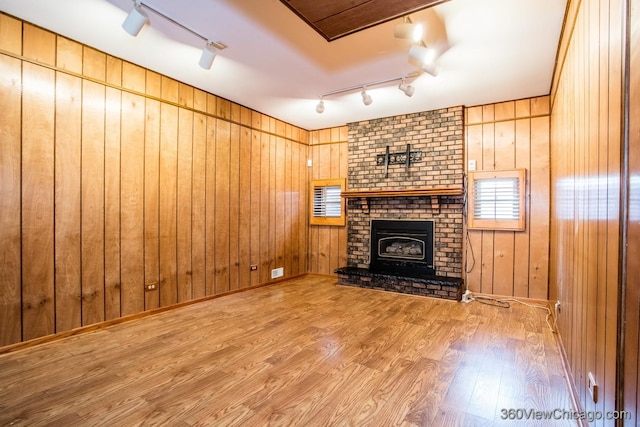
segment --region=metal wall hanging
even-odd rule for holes
[[[422,160],[422,151],[410,151],[410,144],[407,144],[405,152],[390,153],[389,146],[386,146],[386,153],[377,155],[376,160],[377,166],[385,166],[385,178],[388,178],[388,169],[389,165],[398,164],[404,164],[407,172],[411,164]]]

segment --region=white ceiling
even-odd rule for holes
[[[325,112],[317,115],[315,108],[321,95],[374,82],[402,77],[415,71],[416,67],[408,61],[409,41],[394,38],[393,29],[399,19],[329,42],[312,29],[278,0],[141,0],[146,4],[207,38],[225,43],[229,47],[220,52],[210,70],[200,69],[198,62],[204,41],[150,11],[150,22],[135,39],[120,28],[133,3],[128,0],[0,0],[0,10],[93,47],[305,129],[312,130],[342,125],[351,122],[460,105],[470,106],[549,94],[558,43],[567,0],[452,0],[410,16],[413,21],[432,25],[423,39],[429,46],[446,38],[448,47],[437,60],[438,73],[435,78],[425,73],[414,80],[415,94],[410,99],[397,89],[397,81],[367,89],[374,101],[370,106],[363,106],[359,89],[325,97]],[[438,20],[444,24],[445,32],[437,27]]]

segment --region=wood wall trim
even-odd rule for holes
[[[464,189],[460,187],[449,187],[445,188],[425,188],[415,189],[393,190],[358,190],[346,191],[342,193],[342,197],[349,198],[367,198],[410,197],[433,196],[460,196],[464,194]]]
[[[311,145],[308,141],[304,141],[303,138],[297,139],[278,133],[267,130],[262,127],[257,127],[253,125],[248,125],[240,121],[218,114],[203,109],[177,102],[174,100],[164,98],[160,96],[155,96],[143,91],[135,90],[127,87],[111,83],[107,81],[94,78],[85,74],[75,72],[36,60],[1,49],[0,54],[4,55],[43,67],[57,72],[66,74],[70,76],[82,78],[83,80],[103,85],[109,88],[117,89],[124,92],[141,96],[149,100],[153,100],[194,112],[202,114],[206,116],[222,120],[253,130],[257,131],[293,142],[308,146]],[[222,100],[232,103],[232,101],[227,100],[211,93],[210,95]],[[264,115],[265,114],[250,109],[248,110]],[[304,131],[309,132],[307,129],[298,128]]]

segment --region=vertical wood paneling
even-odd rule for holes
[[[83,59],[82,66],[83,70],[82,72],[84,76],[101,81],[105,81],[106,75],[106,55],[103,53],[87,46],[83,46]]]
[[[79,74],[83,73],[83,46],[78,43],[62,37],[58,36],[56,42],[56,66],[64,70]]]
[[[56,330],[69,330],[82,325],[81,301],[82,290],[81,285],[81,167],[82,84],[81,79],[62,73],[56,73],[56,90],[55,181],[55,287],[56,309]]]
[[[193,147],[193,180],[192,189],[193,193],[192,208],[192,272],[193,294],[193,298],[203,298],[206,294],[206,282],[205,277],[206,265],[205,261],[206,257],[206,153],[206,116],[197,112],[194,116]]]
[[[228,202],[229,215],[229,290],[235,290],[239,288],[239,232],[239,220],[240,212],[239,208],[240,198],[239,190],[240,180],[240,127],[232,122],[230,132],[229,157],[229,204]],[[235,107],[232,111],[236,111]]]
[[[12,344],[20,341],[22,332],[21,311],[21,224],[20,220],[21,180],[21,109],[15,107],[20,105],[22,82],[20,60],[0,55],[0,139],[2,146],[0,153],[0,229],[0,257],[2,264],[0,271],[0,335],[0,346]],[[21,45],[18,32],[14,30],[12,38],[10,28],[22,28],[16,22],[0,14],[0,42],[2,46],[11,45],[7,40],[16,40]]]
[[[494,245],[495,231],[483,231],[481,247],[478,258],[480,263],[481,273],[481,292],[490,294],[494,294]],[[482,145],[482,170],[495,170],[495,135],[494,110],[494,104],[483,106]]]
[[[330,262],[329,258],[331,253],[331,227],[325,226],[318,226],[318,253],[317,257],[318,267],[318,271],[330,273]],[[319,146],[318,173],[320,178],[331,177],[331,144],[327,144]],[[323,142],[328,142],[330,137],[330,130],[327,129],[320,132],[321,137]]]
[[[121,300],[120,231],[120,160],[121,102],[121,91],[107,86],[106,90],[105,135],[105,318],[109,320],[121,316]],[[122,80],[122,60],[108,56],[106,63],[106,82],[113,85],[121,86]]]
[[[475,230],[468,230],[468,237],[465,256],[466,262],[466,281],[468,289],[474,292],[481,292],[481,279],[482,272],[481,263],[482,232]],[[469,160],[476,160],[476,170],[483,170],[482,157],[482,107],[475,107],[467,110],[467,123],[474,120],[472,125],[467,125],[466,134],[467,139],[465,152],[467,157],[467,165]]]
[[[27,24],[24,33],[26,62],[0,54],[0,133],[2,137],[0,197],[0,235],[3,239],[0,302],[0,345],[8,344],[214,294],[270,282],[270,269],[283,266],[287,277],[307,272],[307,154],[308,132],[180,83],[169,78]],[[0,48],[22,56],[22,22],[0,14]],[[159,282],[159,290],[145,292],[144,284]],[[41,62],[55,69],[35,65],[31,61]],[[258,264],[258,270],[250,273],[251,264]]]
[[[285,206],[286,202],[285,193],[285,166],[286,147],[283,138],[275,138],[275,163],[274,167],[275,175],[274,190],[275,194],[274,219],[272,223],[275,233],[275,256],[273,268],[285,268],[284,258],[285,256],[285,247],[287,239],[287,235],[285,229],[285,217],[286,213]],[[289,274],[286,268],[284,271],[285,275]]]
[[[319,250],[318,241],[320,226],[309,226],[309,253],[308,257],[309,261],[309,271],[316,273],[320,271],[318,266]],[[320,179],[319,169],[320,155],[320,146],[314,145],[309,147],[310,157],[312,160],[312,167],[310,175],[310,180]],[[316,132],[312,132],[312,141],[315,141],[318,134],[317,130]],[[310,192],[310,189],[306,191]]]
[[[607,55],[600,55],[604,65],[609,67],[607,74],[609,80],[598,89],[608,95],[608,102],[609,108],[601,113],[608,116],[608,134],[606,139],[601,142],[607,146],[607,174],[608,178],[606,204],[609,208],[607,214],[607,253],[618,253],[620,248],[619,197],[620,188],[614,177],[621,176],[621,158],[622,146],[619,142],[622,131],[621,127],[624,114],[620,106],[620,100],[623,96],[622,91],[622,85],[617,83],[623,79],[623,48],[626,26],[621,23],[627,10],[622,0],[610,0],[607,19],[609,23],[609,38],[602,41],[608,42],[609,47]],[[618,310],[618,285],[619,281],[618,266],[620,260],[619,256],[607,256],[606,302],[604,330],[605,338],[605,364],[604,381],[606,393],[603,403],[605,411],[617,409],[614,392],[616,380],[617,360],[618,349],[615,345],[618,335],[616,314]],[[628,19],[628,25],[633,25],[637,29],[637,1],[633,10],[628,10],[636,19]],[[633,116],[629,110],[629,117],[637,119],[637,115]],[[637,72],[637,59],[635,64]],[[620,372],[620,377],[625,374]]]
[[[640,121],[632,120],[629,124],[629,155],[628,159],[629,175],[627,184],[629,192],[628,205],[627,234],[627,252],[624,261],[626,269],[625,298],[626,307],[625,324],[624,382],[624,409],[632,412],[632,419],[628,421],[630,425],[637,425],[640,420],[640,360],[639,356],[640,324],[640,313],[637,309],[640,305],[640,290],[637,285],[640,281],[640,266],[637,261],[637,255],[640,251]],[[629,103],[630,107],[629,116],[638,118],[640,114],[640,5],[637,0],[631,0],[630,27],[630,48]]]
[[[23,63],[22,130],[22,297],[23,339],[28,340],[55,332],[54,317],[54,120],[55,74],[52,70],[28,63]],[[35,56],[46,55],[36,41],[31,40],[29,44],[39,46]],[[27,45],[25,32],[25,52]]]
[[[53,33],[27,23],[23,24],[23,48],[22,53],[24,57],[50,66],[54,66],[56,62],[56,37]]]
[[[121,113],[122,95],[120,89],[106,88],[105,135],[105,317],[107,321],[121,316],[121,274],[120,251],[121,247],[120,232],[120,175],[121,169],[120,146]],[[109,75],[109,71],[114,69],[121,70],[121,63],[108,62],[107,70]],[[119,75],[116,71],[112,75]]]
[[[550,174],[549,159],[549,116],[531,118],[531,167],[528,180],[531,191],[530,196],[530,246],[529,297],[536,299],[548,299],[549,221],[549,211],[550,189],[549,178]]]
[[[338,260],[339,267],[347,266],[347,239],[348,237],[347,226],[339,228],[339,241],[340,245],[339,254],[339,262]],[[341,142],[339,153],[340,161],[339,176],[348,177],[348,143],[344,142]],[[347,141],[347,126],[343,126],[341,129],[340,140],[341,141]]]
[[[515,134],[514,109],[513,102],[497,104],[495,111],[496,120],[507,120],[495,123],[495,142],[494,146],[495,154],[495,168],[504,170],[513,169],[515,165]],[[494,262],[493,293],[500,295],[505,295],[512,296],[514,292],[513,286],[514,278],[514,245],[515,233],[506,231],[508,232],[496,232],[494,236],[494,251],[493,256]]]
[[[82,232],[82,321],[85,325],[99,322],[104,320],[104,176],[105,165],[104,160],[105,118],[105,86],[85,80],[83,84],[82,119],[82,214],[81,218]]]
[[[221,120],[217,120],[216,157],[216,165],[215,172],[216,176],[215,197],[216,201],[215,216],[215,293],[219,294],[230,290],[229,264],[230,262],[230,242],[229,238],[230,224],[230,218],[229,205],[230,197],[229,193],[230,189],[229,185],[230,181],[230,138],[231,126],[229,122]],[[223,114],[227,114],[226,109],[222,109]]]
[[[144,280],[145,285],[156,283],[156,290],[145,291],[145,310],[150,310],[160,306],[160,265],[159,242],[159,212],[160,174],[159,170],[160,164],[160,102],[152,99],[146,99],[145,128],[145,155],[144,160],[145,164],[144,197],[144,259],[145,263]],[[155,73],[147,72],[146,93],[152,96],[161,96],[161,76]]]
[[[145,99],[145,98],[124,91],[122,95],[121,116],[121,200],[120,209],[121,226],[121,316],[138,313],[144,310],[144,164]],[[122,87],[140,93],[144,93],[146,87],[145,80],[146,74],[144,69],[125,61],[122,65]]]
[[[177,297],[178,303],[193,299],[192,266],[192,200],[193,190],[192,186],[193,160],[193,128],[194,116],[192,111],[180,109],[178,120],[177,177],[177,286],[178,292]],[[181,84],[181,101],[192,105],[192,91],[187,91]]]
[[[525,227],[524,232],[514,233],[514,255],[514,282],[513,295],[517,297],[529,297],[530,282],[529,280],[530,258],[531,214],[531,199],[527,197]],[[515,168],[525,168],[530,176],[531,161],[531,123],[529,118],[515,120],[515,137],[516,139]],[[519,105],[526,103],[522,116],[529,116],[529,99],[516,102],[516,114],[519,110]],[[531,179],[529,178],[526,183],[526,194],[531,194]]]
[[[309,139],[312,145],[308,148],[309,156],[312,161],[312,166],[310,170],[310,179],[346,178],[348,170],[347,158],[348,154],[347,131],[347,126],[336,127],[309,132]],[[308,270],[314,273],[333,275],[336,268],[347,265],[347,226],[336,227],[332,226],[314,226],[308,226],[309,265]],[[308,172],[307,170],[301,170],[299,176],[303,178]],[[310,189],[307,188],[305,197],[309,197]],[[304,163],[304,157],[299,161]]]
[[[167,306],[176,303],[178,294],[177,281],[177,174],[178,138],[178,108],[172,105],[161,104],[160,113],[160,189],[159,213],[160,229],[159,233],[160,239],[160,306]],[[175,91],[175,97],[177,101],[177,82],[171,82],[171,87],[167,91]],[[164,95],[167,80],[163,77],[162,90]]]
[[[251,205],[250,209],[251,225],[251,231],[250,240],[251,244],[250,251],[250,264],[258,267],[258,270],[251,271],[251,285],[254,286],[260,283],[261,269],[261,208],[261,166],[262,162],[261,157],[261,135],[257,130],[252,130],[251,135],[251,167],[250,176],[251,182],[250,187],[250,195]],[[259,114],[254,113],[251,117],[260,117]],[[254,129],[256,126],[255,121],[253,123]]]
[[[4,14],[0,14],[0,49],[19,56],[22,52],[22,30],[23,26],[21,21]]]
[[[252,178],[252,133],[247,127],[240,128],[239,155],[238,161],[239,175],[238,206],[237,212],[238,218],[238,278],[239,288],[244,288],[251,285],[251,277],[250,264],[252,264],[252,194],[251,190]]]
[[[618,295],[619,233],[621,224],[619,215],[620,203],[621,105],[624,2],[618,0],[571,2],[559,56],[562,60],[557,66],[551,97],[551,165],[536,164],[536,156],[532,156],[532,172],[551,167],[551,229],[550,297],[559,300],[563,308],[558,317],[558,328],[570,367],[580,405],[587,410],[610,411],[616,409],[616,382]],[[598,402],[594,403],[587,390],[587,378],[591,371],[600,387]],[[546,123],[536,123],[532,118],[532,137],[536,127],[550,126]],[[610,425],[608,421],[598,419],[593,425]],[[532,204],[537,191],[532,185]],[[531,251],[540,250],[535,248],[533,233]]]
[[[277,241],[278,223],[277,218],[278,204],[277,185],[277,152],[277,142],[278,138],[272,134],[276,131],[275,124],[275,119],[269,118],[268,124],[271,135],[269,137],[269,156],[271,160],[269,167],[269,179],[268,183],[269,200],[270,200],[268,213],[269,221],[269,229],[268,248],[270,255],[268,259],[268,266],[267,273],[270,277],[272,270],[278,267],[277,262],[278,251]]]
[[[270,279],[270,267],[271,263],[270,259],[271,253],[270,244],[271,240],[270,235],[271,222],[270,213],[270,166],[272,158],[270,152],[270,136],[264,132],[261,136],[261,143],[260,147],[261,153],[261,162],[260,169],[261,173],[260,182],[261,195],[260,208],[260,283],[267,283]]]
[[[206,251],[205,256],[205,269],[206,295],[213,295],[215,292],[215,284],[216,278],[215,269],[216,265],[215,252],[215,217],[216,195],[216,124],[217,120],[210,116],[207,119],[206,161],[206,175],[205,179],[206,191],[206,203],[205,224],[206,228],[205,247]]]
[[[56,73],[55,160],[55,285],[56,311],[56,331],[73,329],[83,324],[82,312],[81,243],[81,214],[82,151],[83,83],[81,79],[61,72]],[[62,37],[57,37],[57,66],[75,73],[83,73],[83,46]]]
[[[547,300],[548,283],[549,199],[549,97],[540,97],[530,99],[466,108],[466,160],[476,160],[476,170],[507,170],[515,168],[525,168],[527,172],[526,227],[524,231],[486,231],[470,230],[466,256],[467,261],[467,281],[469,290],[500,295]],[[535,234],[535,239],[529,238]]]
[[[121,177],[120,181],[121,197],[120,201],[121,241],[121,315],[126,316],[144,311],[144,139],[139,136],[144,135],[145,123],[145,98],[123,91],[122,98],[121,146]]]
[[[339,263],[340,259],[340,251],[339,230],[344,227],[328,227],[329,239],[329,252],[328,256],[329,266],[328,271],[333,272],[336,268],[340,267]],[[330,170],[329,175],[332,177],[341,177],[346,175],[341,175],[340,162],[340,145],[334,143],[329,145],[330,165]],[[339,141],[339,135],[338,128],[332,128],[332,142]]]
[[[293,226],[291,216],[292,190],[291,179],[292,181],[291,143],[288,139],[284,141],[285,146],[284,165],[284,177],[283,182],[284,190],[284,215],[281,219],[284,229],[284,241],[283,260],[282,264],[284,268],[285,277],[289,277],[293,275],[292,258],[293,240],[297,240],[292,231]]]
[[[301,196],[301,191],[306,191],[300,187],[300,169],[299,167],[301,151],[301,144],[291,143],[291,184],[290,210],[291,247],[291,275],[298,275],[302,273],[300,259],[300,233],[306,233],[307,229],[301,227],[299,207],[299,200]]]

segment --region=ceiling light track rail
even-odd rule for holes
[[[214,59],[218,50],[223,50],[229,46],[219,41],[213,41],[190,28],[184,25],[140,0],[133,0],[134,7],[127,16],[121,27],[129,34],[136,37],[144,26],[149,21],[149,17],[145,10],[146,9],[163,18],[169,22],[177,26],[201,39],[206,43],[199,62],[200,66],[205,69],[210,69]]]
[[[421,74],[418,72],[414,72],[402,77],[398,77],[366,83],[336,90],[328,92],[322,95],[321,98],[329,97],[335,95],[346,93],[359,91],[365,88],[369,88],[373,87],[380,86],[393,82],[400,82],[414,79]]]

